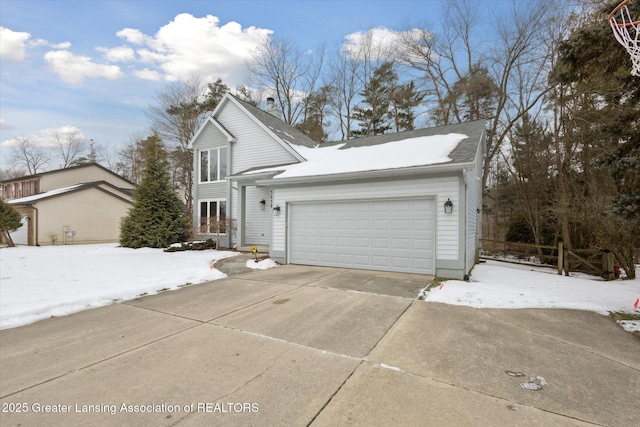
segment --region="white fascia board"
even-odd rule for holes
[[[287,151],[295,157],[298,161],[303,162],[307,160],[301,155],[287,143],[280,138],[252,114],[248,111],[238,102],[232,97],[225,95],[226,99],[230,100],[232,102],[239,108],[249,117],[262,129],[273,138]],[[217,107],[214,114],[218,109]],[[220,107],[221,101],[218,107]],[[223,97],[223,102],[225,99]]]
[[[266,182],[272,182],[270,178],[282,172],[283,171],[270,171],[266,172],[249,174],[233,175],[224,178],[234,182],[255,182],[258,180],[269,180]]]
[[[473,168],[474,162],[466,162],[464,163],[430,165],[426,166],[380,170],[355,172],[324,175],[304,176],[298,177],[282,178],[260,179],[256,180],[256,184],[273,186],[324,182],[379,178],[404,177],[415,175],[420,175],[451,172],[460,173],[465,170]]]

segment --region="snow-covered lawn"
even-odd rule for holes
[[[423,294],[424,300],[429,301],[483,308],[560,308],[593,311],[605,315],[614,312],[634,313],[640,316],[640,304],[636,309],[634,305],[640,296],[640,279],[605,281],[597,277],[575,273],[570,277],[560,276],[552,269],[511,264],[494,261],[488,261],[475,266],[469,282],[449,280]],[[640,320],[622,323],[626,330],[640,330]]]
[[[0,329],[23,325],[52,316],[60,316],[89,308],[101,306],[187,285],[205,282],[226,277],[223,273],[210,267],[213,261],[235,255],[231,252],[209,250],[166,253],[159,249],[135,249],[121,248],[114,244],[92,245],[0,248]],[[559,276],[551,269],[527,267],[491,261],[475,266],[470,282],[449,280],[423,294],[425,300],[466,306],[493,308],[562,308],[594,311],[605,315],[613,311],[640,314],[640,305],[637,309],[632,306],[640,296],[640,279],[606,282],[596,277],[583,275],[569,277]],[[257,263],[253,260],[247,260],[247,267],[261,269],[275,267],[272,260],[266,259]],[[631,321],[624,324],[626,330],[640,330],[640,321]]]
[[[236,255],[235,252],[210,250],[167,253],[160,249],[143,248],[139,249],[120,248],[115,244],[84,245],[0,248],[0,329],[27,324],[47,317],[64,315],[89,308],[107,305],[117,301],[132,299],[144,294],[153,294],[165,289],[176,289],[187,284],[201,283],[226,277],[224,273],[210,267],[212,261]]]

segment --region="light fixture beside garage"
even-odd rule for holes
[[[280,209],[279,205],[277,205],[272,209],[273,211],[273,216],[279,216],[280,214]]]
[[[266,206],[266,202],[263,198],[259,203],[260,209],[262,211],[264,211]]]
[[[444,204],[444,212],[448,214],[452,213],[453,209],[453,204],[449,198],[448,198],[446,202]]]

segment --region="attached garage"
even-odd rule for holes
[[[292,203],[289,208],[289,262],[295,264],[326,266],[428,274],[434,274],[434,199],[412,199],[384,200],[352,201],[339,201],[316,203]]]

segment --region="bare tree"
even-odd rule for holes
[[[41,147],[36,145],[27,137],[17,137],[14,145],[11,146],[11,153],[10,157],[13,163],[25,167],[30,175],[36,174],[44,166],[49,162],[50,156],[48,152]]]
[[[142,154],[142,142],[146,138],[139,136],[133,136],[128,145],[118,152],[118,159],[113,168],[112,169],[120,175],[131,181],[135,184],[140,184],[143,174],[144,166],[144,162]]]
[[[26,170],[19,165],[13,164],[1,169],[0,170],[0,180],[8,180],[24,176],[28,174]]]
[[[52,135],[53,143],[57,150],[62,163],[60,168],[67,168],[72,165],[78,158],[79,154],[82,149],[82,138],[79,131],[74,128],[66,131],[59,129],[55,130]]]
[[[332,86],[333,97],[329,101],[331,115],[336,118],[342,141],[352,137],[356,122],[353,118],[354,111],[366,86],[373,76],[374,70],[385,62],[394,63],[395,54],[389,51],[388,47],[375,40],[374,31],[370,29],[360,35],[356,42],[345,48],[344,44],[329,65],[329,78],[326,84]]]
[[[283,114],[283,120],[287,123],[293,125],[304,119],[309,95],[315,92],[320,85],[320,79],[324,58],[324,47],[314,52],[302,52],[291,40],[265,38],[260,48],[253,53],[254,61],[247,66],[254,84],[262,89],[271,90]]]
[[[403,62],[424,73],[424,82],[426,86],[426,100],[432,107],[433,117],[439,124],[450,124],[481,117],[465,114],[471,105],[485,106],[482,116],[487,116],[487,155],[483,172],[483,188],[486,187],[491,161],[498,154],[512,127],[535,108],[541,108],[541,102],[546,92],[545,78],[547,69],[545,65],[550,53],[545,44],[544,33],[547,24],[551,21],[549,2],[515,2],[506,16],[496,17],[496,39],[491,50],[483,52],[474,40],[474,34],[477,34],[478,4],[470,0],[461,0],[454,2],[445,2],[445,30],[441,37],[426,29],[405,33],[403,40]],[[492,88],[488,93],[483,87]]]
[[[330,64],[331,85],[333,89],[334,96],[330,98],[329,102],[331,115],[337,119],[341,136],[341,140],[347,140],[351,134],[353,125],[352,116],[358,94],[363,89],[363,84],[359,76],[361,64],[358,58],[344,52],[340,52]]]
[[[188,145],[204,121],[207,111],[203,111],[202,106],[208,99],[209,88],[195,77],[186,82],[176,82],[170,85],[163,91],[158,93],[154,102],[149,108],[147,115],[152,124],[152,129],[159,134],[165,143],[174,145],[174,158],[180,161],[181,176],[180,183],[182,188],[185,192],[184,202],[189,212],[193,211],[191,198],[193,182],[193,157]]]

